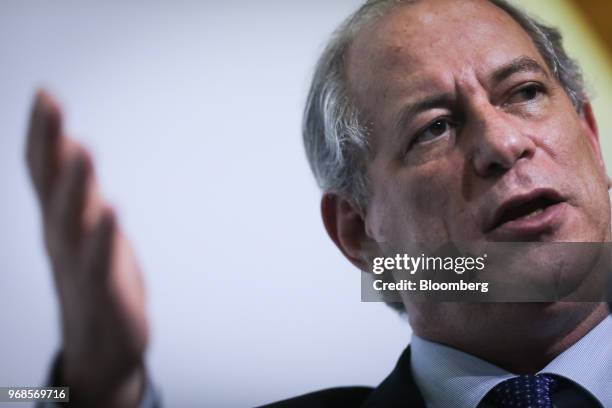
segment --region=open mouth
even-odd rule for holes
[[[535,199],[506,209],[500,216],[498,223],[500,225],[510,221],[521,219],[527,219],[532,218],[545,211],[546,208],[560,202],[543,197],[540,197]]]
[[[537,218],[544,213],[551,207],[555,206],[563,201],[559,194],[553,191],[539,191],[523,196],[516,197],[507,201],[496,211],[493,221],[489,226],[489,230],[493,230],[505,224],[513,222],[520,223],[529,221]]]

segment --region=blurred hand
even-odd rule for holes
[[[142,394],[144,374],[142,361],[148,338],[148,329],[144,303],[144,292],[141,274],[132,250],[116,221],[113,211],[101,196],[89,153],[76,142],[63,134],[61,112],[56,102],[43,91],[39,91],[36,96],[32,111],[27,139],[27,164],[41,207],[46,247],[51,262],[60,303],[62,324],[61,383],[71,387],[71,400],[81,406],[130,407],[137,406]]]

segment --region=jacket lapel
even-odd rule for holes
[[[421,394],[413,378],[410,363],[410,347],[408,346],[401,355],[396,366],[389,376],[375,389],[371,393],[362,406],[362,408],[425,408],[426,406]]]

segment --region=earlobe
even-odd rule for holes
[[[365,229],[364,217],[356,206],[348,200],[335,193],[325,193],[322,198],[321,203],[321,212],[324,224],[328,234],[332,240],[348,260],[361,270],[367,270],[363,249],[365,244],[368,239]]]

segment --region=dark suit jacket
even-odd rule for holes
[[[389,376],[377,388],[365,387],[346,387],[332,388],[311,393],[267,405],[266,408],[330,408],[334,407],[351,408],[426,408],[425,403],[413,379],[410,364],[410,348],[408,347],[401,355],[396,366]]]

